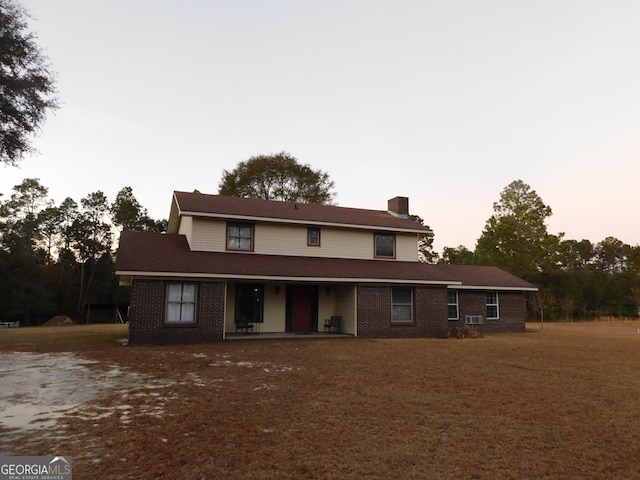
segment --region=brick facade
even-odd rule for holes
[[[196,323],[191,325],[165,324],[165,300],[166,282],[161,280],[143,279],[136,279],[132,283],[129,318],[129,344],[157,344],[202,343],[222,340],[224,332],[225,294],[225,282],[198,282],[198,297],[196,309]]]
[[[448,328],[454,328],[465,324],[465,316],[470,315],[482,315],[483,319],[483,324],[477,327],[484,332],[525,332],[526,301],[524,292],[498,291],[499,319],[487,319],[486,291],[458,290],[459,319],[456,321],[448,321]]]
[[[462,290],[458,292],[459,319],[455,321],[447,321],[447,288],[414,287],[414,322],[409,325],[391,323],[391,287],[377,287],[359,286],[358,291],[358,336],[364,338],[398,338],[425,337],[438,338],[446,336],[448,330],[464,324],[466,315],[482,315],[484,323],[477,327],[484,332],[525,332],[526,313],[525,296],[523,292],[512,292],[502,291],[498,292],[499,306],[499,318],[495,320],[487,320],[486,291]]]
[[[391,287],[386,286],[382,287],[359,286],[357,297],[358,336],[365,338],[392,338],[445,337],[447,330],[447,292],[445,288],[414,287],[413,310],[414,320],[411,324],[396,324],[391,322]]]
[[[443,287],[413,287],[413,322],[409,324],[396,324],[391,321],[391,286],[357,286],[357,336],[364,338],[441,338],[446,336],[448,330],[464,324],[466,315],[482,315],[484,323],[478,327],[484,332],[525,332],[526,309],[524,292],[498,291],[499,307],[499,320],[487,320],[486,291],[458,290],[459,320],[447,320],[447,289]],[[200,343],[224,340],[225,282],[198,282],[197,321],[192,325],[165,324],[165,303],[166,281],[147,279],[137,279],[132,283],[129,333],[131,345]]]

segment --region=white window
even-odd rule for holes
[[[253,246],[254,228],[253,224],[243,223],[227,223],[227,250],[236,250],[253,251]]]
[[[196,319],[196,307],[197,287],[196,283],[168,283],[166,291],[166,323],[194,323]]]
[[[497,292],[487,292],[486,299],[487,319],[499,319],[499,303],[498,296]]]
[[[448,290],[448,320],[458,320],[459,316],[458,303],[458,292],[454,290]]]
[[[391,234],[382,234],[376,233],[374,237],[375,257],[390,258],[395,258],[395,235]]]
[[[392,322],[405,323],[409,323],[413,321],[413,288],[392,288]]]

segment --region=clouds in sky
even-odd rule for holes
[[[119,189],[128,185],[153,218],[167,217],[172,190],[216,192],[223,171],[254,155],[286,151],[316,169],[326,170],[335,182],[340,206],[385,209],[387,199],[399,195],[410,196],[410,209],[435,230],[436,249],[463,244],[472,249],[503,188],[518,178],[529,184],[554,211],[548,231],[595,242],[612,235],[629,244],[640,244],[638,188],[640,181],[640,63],[636,59],[640,44],[640,4],[634,1],[347,1],[175,1],[23,0],[33,17],[32,26],[58,74],[62,108],[48,120],[35,144],[42,154],[24,161],[19,169],[2,168],[0,191],[6,195],[26,177],[38,177],[58,204],[68,195],[77,200],[95,190],[103,190],[112,200]]]

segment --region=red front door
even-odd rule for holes
[[[307,332],[311,331],[312,319],[312,308],[313,304],[312,297],[314,291],[313,287],[303,286],[292,286],[289,291],[291,295],[291,324],[292,332]]]

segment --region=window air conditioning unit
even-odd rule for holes
[[[469,315],[465,316],[465,324],[470,325],[478,325],[483,324],[483,317],[480,315]]]

